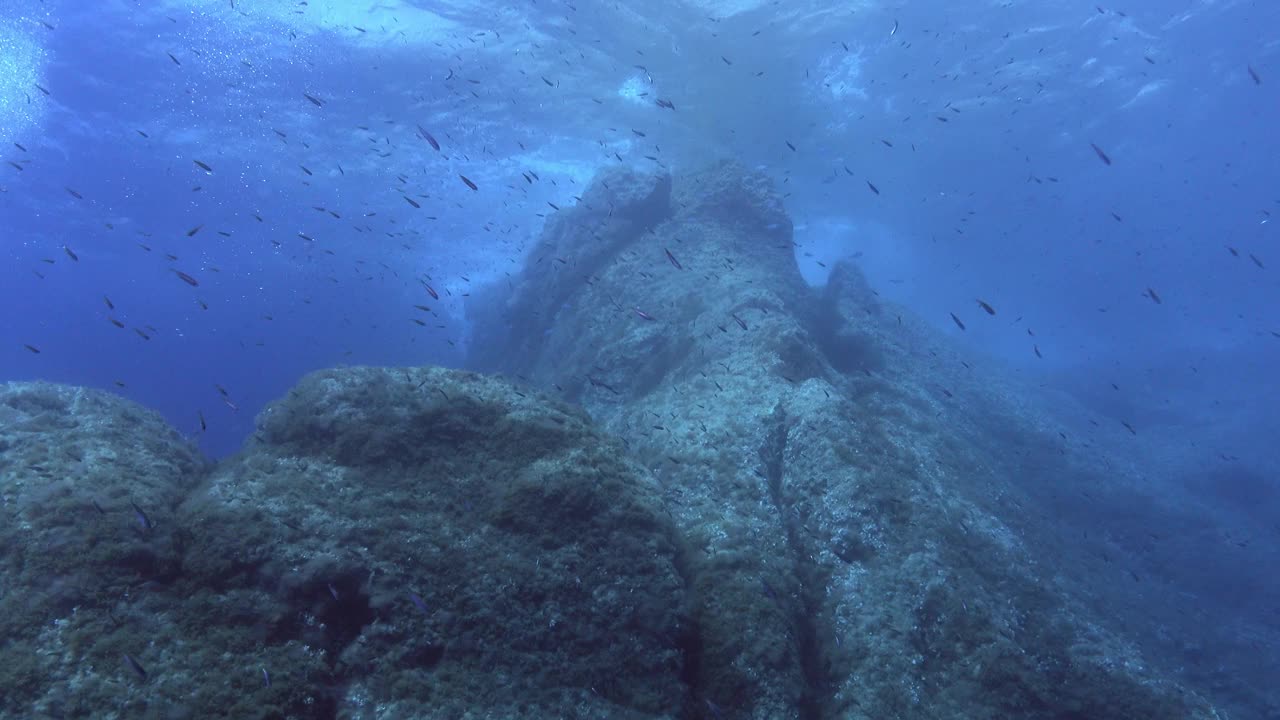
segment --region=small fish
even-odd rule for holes
[[[189,285],[194,287],[199,285],[199,282],[192,276],[184,272],[174,269],[169,269],[174,273],[183,281]]]
[[[423,283],[426,290],[431,297],[436,300],[439,300],[439,296],[435,289],[429,284]]]
[[[899,28],[899,23],[895,18],[893,26],[890,33],[890,36],[895,36]]]
[[[78,256],[67,246],[63,246],[64,251],[69,258],[77,263],[79,260]]]
[[[190,238],[199,233],[204,226],[203,223],[192,228],[186,232],[186,236]]]
[[[1157,304],[1162,304],[1162,300],[1160,296],[1152,288],[1148,287],[1144,295],[1148,296],[1151,300]]]
[[[992,316],[996,315],[996,310],[989,304],[981,299],[976,299],[977,304],[987,313]]]
[[[271,688],[271,681],[270,676],[266,668],[264,666],[261,670],[264,686],[266,688]]]
[[[747,325],[739,316],[734,313],[731,313],[731,316],[736,322],[744,331],[749,329]]]
[[[1040,350],[1036,344],[1033,344],[1033,351],[1037,358],[1041,358],[1043,357]]]
[[[340,597],[339,593],[335,586],[331,582],[327,584],[328,590],[332,597],[335,601],[339,601]]]
[[[209,173],[213,172],[212,168],[207,164],[199,160],[193,160],[193,163],[202,170]]]
[[[33,354],[40,354],[41,350],[33,345],[27,344],[23,344],[23,347]]]
[[[664,248],[664,252],[669,261],[675,268],[679,270],[683,270],[683,266],[668,249]]]
[[[411,198],[407,196],[402,196],[406,202],[416,209],[420,209],[421,205],[417,202]]]
[[[468,178],[464,175],[459,174],[459,178],[473,191],[478,191],[478,186]]]
[[[867,180],[866,183],[870,190],[876,195],[880,195],[880,192],[876,185],[874,185],[871,181]]]
[[[1250,253],[1249,257],[1256,266],[1260,268],[1265,268],[1263,262],[1254,254]]]
[[[797,150],[795,146],[789,141],[784,140],[784,142],[787,146],[788,148],[794,152],[798,151]]]
[[[207,423],[202,411],[198,410],[198,416],[201,432],[207,431]]]
[[[428,142],[435,151],[440,151],[440,146],[436,139],[425,129],[420,125],[417,126],[420,136]]]
[[[131,505],[134,511],[136,520],[144,531],[150,531],[154,529],[154,524],[144,511],[134,502],[131,501]]]
[[[109,321],[115,326],[120,329],[124,329],[126,327],[124,323],[113,317],[108,317]]]
[[[181,66],[181,62],[171,53],[166,53],[173,63],[178,66]]]
[[[141,664],[130,655],[124,652],[123,657],[125,663],[134,673],[138,675],[140,679],[145,681],[147,678],[147,673]]]
[[[648,321],[655,321],[655,318],[642,310],[639,307],[634,308],[634,312],[641,318]]]
[[[303,93],[304,97],[317,107],[323,107],[324,103],[325,102],[307,93]]]
[[[105,304],[110,310],[114,310],[115,306],[112,302],[108,296],[104,295],[103,298]]]
[[[1247,66],[1248,72],[1255,85],[1261,85],[1262,83],[1261,79],[1259,75],[1252,66]]]
[[[409,595],[412,602],[419,610],[425,614],[429,614],[429,609],[423,598],[416,593],[410,591]]]
[[[952,320],[962,331],[966,330],[966,327],[962,321],[953,313],[949,313]]]
[[[1112,161],[1108,154],[1097,145],[1091,142],[1090,145],[1100,160],[1105,164],[1109,166],[1112,165]]]
[[[1130,433],[1136,436],[1136,431],[1132,425],[1127,422],[1122,420],[1121,423]]]
[[[83,195],[77,191],[69,187],[63,188],[72,196],[77,199],[83,199]]]

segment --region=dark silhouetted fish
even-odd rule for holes
[[[145,681],[148,677],[146,671],[140,663],[127,653],[123,653],[123,658],[125,663],[140,679]]]

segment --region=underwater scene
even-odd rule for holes
[[[1280,3],[1269,0],[849,0],[0,0],[0,719],[289,720],[1260,720],[1280,718]]]

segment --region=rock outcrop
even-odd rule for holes
[[[519,332],[544,341],[491,365],[580,404],[651,468],[691,552],[688,563],[700,648],[689,674],[693,694],[726,718],[1011,717],[1165,718],[1206,716],[1205,706],[1147,668],[1132,647],[1095,624],[994,509],[990,496],[1013,482],[996,474],[995,445],[963,442],[974,430],[973,419],[947,409],[952,393],[930,366],[943,345],[916,321],[884,308],[853,266],[837,267],[824,291],[809,291],[795,265],[789,223],[766,179],[728,163],[674,181],[669,217],[610,245],[613,255],[549,271],[545,258],[562,247],[554,235],[534,249],[514,288],[533,287],[556,298],[556,311],[524,319]],[[480,328],[481,347],[501,345],[497,325]],[[573,209],[594,223],[608,225],[590,209]],[[634,179],[646,188],[662,184],[652,179]]]

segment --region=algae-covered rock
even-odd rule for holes
[[[1053,451],[1055,464],[1074,467],[1055,425],[983,375],[918,318],[880,301],[853,265],[837,265],[825,290],[810,290],[796,268],[789,221],[767,177],[723,162],[677,178],[613,171],[595,180],[579,205],[555,215],[517,278],[473,296],[472,317],[488,318],[472,344],[482,365],[504,368],[561,400],[498,379],[443,369],[346,368],[313,373],[261,414],[241,453],[212,468],[156,416],[103,393],[44,385],[9,385],[0,391],[0,625],[0,716],[69,718],[713,718],[766,720],[1013,717],[1039,719],[1213,718],[1206,703],[1167,680],[1054,566],[1053,540],[1023,503],[1036,463],[1007,449]]]
[[[253,627],[224,624],[215,631],[272,658],[269,671],[283,675],[297,667],[287,647],[320,658],[328,708],[347,717],[551,717],[576,709],[582,717],[664,717],[677,715],[688,700],[680,678],[686,634],[684,584],[676,570],[676,545],[653,481],[576,410],[517,392],[508,385],[481,376],[442,370],[355,368],[314,373],[260,415],[257,438],[236,458],[223,464],[184,508],[192,537],[181,583],[193,602],[209,608],[242,603]],[[254,690],[264,701],[282,692],[274,687]]]
[[[105,392],[43,383],[12,383],[0,386],[0,498],[6,515],[0,526],[0,635],[5,639],[0,658],[0,715],[19,717],[56,716],[76,706],[93,706],[71,683],[93,665],[121,669],[122,653],[141,654],[149,641],[144,634],[126,632],[135,600],[172,581],[181,568],[182,540],[175,509],[206,471],[206,463],[194,446],[167,425],[156,413]]]
[[[480,376],[449,371],[356,368],[315,373],[260,415],[258,431],[241,453],[210,472],[192,448],[150,413],[100,393],[50,386],[8,386],[0,397],[3,497],[14,521],[4,526],[0,716],[80,718],[426,718],[499,717],[668,718],[686,712],[691,702],[683,677],[695,631],[686,618],[685,581],[677,571],[678,543],[651,477],[577,411]]]

